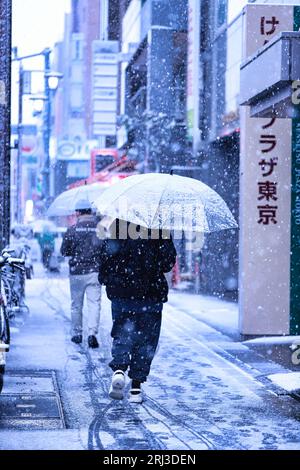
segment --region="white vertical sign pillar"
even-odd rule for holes
[[[241,107],[241,145],[240,168],[240,235],[239,248],[240,252],[239,299],[240,311],[239,322],[240,332],[245,335],[281,335],[290,333],[290,264],[291,230],[291,183],[292,123],[290,119],[280,119],[250,118],[249,107]],[[294,6],[262,5],[252,4],[244,8],[244,59],[252,54],[281,31],[293,31],[294,23]],[[268,70],[261,70],[261,74],[268,74]]]

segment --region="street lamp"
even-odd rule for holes
[[[63,76],[61,73],[51,71],[44,74],[45,78],[45,95],[35,95],[30,98],[34,103],[34,114],[38,115],[44,112],[43,140],[44,146],[44,151],[45,155],[42,172],[42,193],[46,209],[49,204],[50,192],[50,149],[51,127],[52,114],[51,109],[51,101],[52,95],[58,87],[59,81]],[[47,87],[46,85],[47,80]]]
[[[45,63],[44,84],[44,91],[46,98],[45,102],[44,125],[44,129],[43,136],[45,157],[44,162],[42,173],[43,178],[42,191],[45,203],[45,210],[48,206],[50,201],[50,148],[51,126],[51,92],[55,91],[58,86],[59,80],[63,75],[59,73],[52,71],[50,67],[50,58],[51,50],[46,48],[43,52]]]
[[[58,88],[59,82],[59,81],[63,76],[64,75],[56,72],[52,72],[51,74],[47,74],[49,86],[50,90],[54,91]]]
[[[50,147],[51,125],[51,93],[58,87],[59,81],[63,76],[62,74],[51,70],[50,57],[51,49],[47,48],[40,52],[21,57],[16,56],[11,60],[20,62],[19,77],[19,108],[18,131],[18,136],[19,144],[18,149],[17,172],[17,192],[21,194],[21,185],[22,171],[21,167],[22,163],[21,159],[22,157],[22,108],[24,89],[24,71],[22,65],[23,60],[35,57],[42,56],[44,57],[44,70],[39,70],[25,71],[28,72],[42,72],[44,75],[44,95],[42,99],[44,103],[40,108],[44,108],[43,130],[44,162],[42,172],[42,192],[44,200],[45,208],[48,206],[50,193]],[[18,194],[17,209],[18,219],[22,218],[21,209],[21,198]]]

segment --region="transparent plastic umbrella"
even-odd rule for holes
[[[176,175],[149,173],[147,174],[130,176],[108,189],[98,198],[94,202],[100,214],[108,216],[113,219],[117,218],[128,221],[134,224],[153,229],[177,230],[191,232],[200,232],[207,233],[232,228],[237,228],[237,224],[225,201],[212,189],[201,181]]]
[[[47,215],[51,217],[58,216],[66,216],[74,214],[76,203],[80,200],[87,200],[93,205],[94,200],[102,194],[106,187],[103,183],[92,183],[94,184],[85,185],[81,186],[65,191],[58,196],[52,203],[47,211]]]

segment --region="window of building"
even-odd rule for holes
[[[79,119],[83,118],[84,115],[82,111],[71,110],[70,113],[70,117],[74,119]]]
[[[200,54],[201,70],[199,115],[199,126],[203,140],[215,140],[221,136],[228,135],[238,127],[239,113],[240,69],[242,58],[242,46],[243,42],[242,29],[242,10],[249,3],[256,3],[255,0],[201,0]],[[285,4],[298,3],[292,0],[264,0],[264,3]]]
[[[106,155],[100,154],[96,156],[96,173],[101,171],[108,166],[111,165],[115,162],[115,158],[114,155]],[[116,141],[114,140],[109,140],[108,136],[104,139],[106,140],[106,144],[110,144],[112,145],[107,145],[107,147],[114,147],[116,143]]]
[[[199,126],[202,132],[202,138],[213,140],[235,128],[238,117],[239,102],[240,65],[242,58],[242,22],[241,11],[248,2],[247,0],[217,0],[211,1],[203,0],[201,14],[202,24],[200,40],[201,48],[202,76],[202,90],[200,90],[200,121]]]
[[[31,190],[34,190],[36,188],[37,180],[37,174],[35,169],[30,169],[29,172],[29,178],[30,186]]]
[[[201,16],[200,39],[200,57],[202,72],[202,86],[200,89],[200,98],[199,121],[199,128],[201,131],[202,140],[206,140],[211,126],[211,113],[212,93],[212,89],[211,85],[212,81],[212,70],[211,47],[210,47],[214,33],[214,28],[211,27],[212,15],[213,11],[212,4],[209,0],[205,0],[201,3],[200,18]]]
[[[223,25],[226,21],[227,5],[227,0],[218,0],[217,11],[217,26],[219,27]],[[230,0],[229,1],[230,3]]]
[[[173,82],[172,89],[173,87],[174,110],[174,115],[175,119],[179,121],[183,121],[185,116],[186,108],[186,90],[187,68],[187,33],[182,31],[174,33],[173,40],[173,48],[174,52],[173,65]]]
[[[116,136],[106,136],[105,140],[106,148],[115,148],[117,145],[117,140]]]
[[[80,59],[80,41],[78,40],[76,40],[75,45],[75,59]]]
[[[74,34],[72,38],[72,59],[77,61],[82,60],[83,56],[83,45],[82,36],[78,34]]]
[[[240,15],[230,26],[227,31],[226,63],[225,78],[225,105],[224,112],[225,120],[237,118],[239,105],[238,101],[239,95],[240,65],[242,58],[242,18]]]
[[[119,40],[120,26],[120,17],[119,19],[120,8],[119,1],[114,0],[109,2],[108,23],[108,39],[111,40]]]
[[[75,179],[85,178],[89,176],[90,169],[89,166],[89,162],[84,161],[81,161],[77,162],[68,162],[67,171],[67,178],[77,178]]]

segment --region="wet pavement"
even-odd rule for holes
[[[84,342],[83,346],[77,346],[70,342],[69,293],[65,267],[61,274],[46,275],[39,266],[33,280],[27,282],[27,300],[32,314],[13,328],[12,347],[7,358],[7,372],[3,393],[0,399],[0,449],[116,449],[192,450],[201,449],[300,449],[300,407],[298,401],[272,384],[267,378],[268,374],[281,371],[279,366],[258,356],[241,343],[212,327],[198,317],[196,312],[184,307],[182,302],[179,308],[176,301],[178,293],[170,296],[170,303],[165,308],[161,338],[150,376],[144,387],[146,398],[142,405],[132,405],[125,401],[111,401],[108,396],[111,373],[107,365],[110,358],[110,303],[104,296],[99,337],[100,350],[89,350]],[[195,304],[205,305],[205,299],[195,295]],[[227,307],[224,302],[224,316]]]

